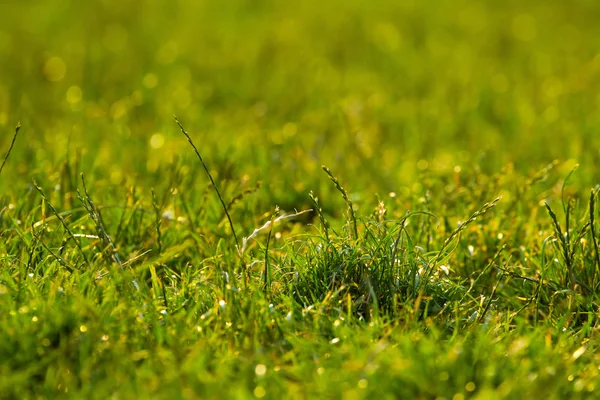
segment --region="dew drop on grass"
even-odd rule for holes
[[[572,356],[574,360],[576,360],[583,355],[586,351],[586,347],[584,346],[582,346],[574,352]]]
[[[174,215],[175,215],[173,210],[167,209],[162,213],[161,217],[166,220],[172,221],[175,219]]]
[[[537,374],[532,372],[528,376],[528,380],[530,381],[534,381],[536,380],[538,376]]]

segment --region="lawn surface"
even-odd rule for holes
[[[5,162],[0,169],[0,398],[181,399],[209,398],[440,399],[591,399],[600,388],[599,317],[600,261],[598,204],[600,173],[600,5],[596,0],[556,1],[280,1],[104,0],[100,1],[38,0],[0,3],[0,156]]]

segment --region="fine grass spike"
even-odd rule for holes
[[[227,205],[227,208],[230,209],[240,202],[245,198],[248,196],[253,194],[259,191],[262,185],[262,181],[258,181],[254,186],[246,189],[236,195],[231,199]]]
[[[568,239],[563,233],[561,226],[556,215],[548,203],[544,203],[547,210],[553,222],[554,229],[559,241],[567,269],[568,274],[568,278],[570,281],[570,283],[574,283],[571,255],[569,248],[570,246]],[[567,207],[567,221],[569,216]]]
[[[573,174],[578,168],[580,164],[576,164],[566,177],[561,188],[561,199],[563,207],[564,212],[568,214],[568,205],[565,201],[565,190],[569,180]]]
[[[489,309],[491,305],[497,290],[501,282],[504,277],[504,272],[502,272],[499,277],[495,286],[494,286],[487,302],[477,321],[480,323],[484,320],[485,316]]]
[[[156,194],[154,189],[151,190],[152,196],[152,203],[155,214],[155,224],[157,235],[158,256],[162,255],[162,232],[161,228],[162,218],[160,210],[160,206],[158,205],[157,200]],[[161,289],[164,303],[166,311],[169,310],[169,307],[166,290],[166,281],[167,277],[166,266],[160,263],[161,273],[157,275]]]
[[[476,220],[476,219],[484,214],[491,209],[495,207],[497,203],[502,197],[500,196],[488,203],[486,203],[477,211],[473,213],[470,217],[451,233],[449,237],[445,240],[440,251],[439,251],[431,264],[431,268],[428,272],[427,277],[431,270],[436,267],[438,263],[447,253],[447,249],[466,227]]]
[[[76,238],[64,219],[53,206],[49,201],[46,196],[42,188],[41,188],[34,179],[33,184],[36,189],[40,194],[45,202],[50,208],[54,214],[59,220],[71,239],[75,244],[82,256],[86,264],[89,266],[90,264],[80,243]]]
[[[21,123],[19,121],[15,129],[15,132],[13,136],[12,141],[0,167],[0,175],[14,146],[17,137],[21,127]]]
[[[357,220],[354,211],[352,202],[349,197],[345,189],[341,185],[339,181],[333,174],[330,169],[323,165],[322,168],[324,172],[328,175],[330,179],[333,183],[336,188],[342,195],[347,205],[350,218],[353,224],[353,231],[355,239],[358,239]]]
[[[213,178],[209,170],[200,153],[187,132],[176,116],[174,114],[174,118],[181,131],[186,137],[188,141],[194,150],[202,165],[209,178],[212,185],[220,201],[225,214],[227,218],[237,247],[239,248],[239,243],[232,220],[227,207]]]
[[[319,217],[327,242],[330,243],[329,232],[329,224],[324,215],[323,216],[323,211],[321,207],[320,206],[318,198],[314,195],[313,191],[309,191],[309,196],[319,216]]]
[[[274,223],[279,215],[279,208],[277,205],[273,214],[270,219],[270,225],[265,247],[265,256],[264,254],[265,259],[264,282],[263,281],[264,289],[264,293],[267,294],[269,286],[271,283],[271,271],[269,255],[269,249]]]
[[[162,244],[161,221],[161,215],[159,207],[156,200],[156,195],[154,189],[151,190],[152,194],[152,202],[153,208],[155,212],[155,224],[157,235],[157,237],[158,255],[162,254]]]
[[[104,246],[110,247],[112,251],[112,257],[117,264],[123,269],[123,265],[116,247],[110,236],[105,229],[103,219],[99,209],[95,205],[90,195],[85,182],[84,174],[82,172],[80,175],[85,196],[85,198],[81,195],[78,188],[77,190],[78,197],[94,223],[95,223],[98,235],[104,243]]]

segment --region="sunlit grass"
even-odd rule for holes
[[[571,3],[446,1],[262,2],[125,1],[79,2],[69,1],[0,4],[0,125],[0,189],[0,392],[8,398],[388,398],[489,399],[506,398],[590,398],[600,385],[597,352],[600,272],[598,206],[600,32],[595,1]]]

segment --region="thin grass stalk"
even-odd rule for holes
[[[220,201],[225,214],[227,218],[237,247],[239,248],[239,243],[232,220],[227,207],[223,198],[210,172],[199,151],[193,142],[190,136],[180,122],[176,116],[174,116],[175,120],[181,131],[186,137],[188,141],[194,150],[204,169],[209,178],[212,185]]]
[[[161,220],[161,216],[159,207],[157,203],[156,195],[154,189],[151,190],[152,196],[152,202],[153,208],[155,212],[155,227],[157,235],[157,237],[158,255],[162,254],[162,243]]]
[[[313,191],[309,191],[309,196],[318,214],[320,221],[322,227],[324,232],[327,243],[330,244],[331,241],[329,235],[329,224],[325,218],[322,208],[320,206],[318,199],[314,194]]]
[[[595,267],[593,271],[592,278],[592,287],[595,288],[597,287],[596,283],[597,275],[600,271],[600,253],[596,234],[595,223],[595,211],[596,195],[596,191],[592,189],[591,191],[589,203],[590,230],[590,233],[592,238],[592,242],[594,246],[595,256]]]
[[[121,259],[119,255],[116,247],[110,236],[105,230],[103,220],[101,214],[99,210],[95,205],[90,195],[86,185],[83,173],[81,173],[81,177],[82,185],[84,190],[85,198],[81,196],[78,189],[78,195],[80,200],[92,218],[92,219],[96,225],[99,235],[105,243],[105,247],[107,244],[112,250],[112,257],[117,264],[123,269],[123,265]]]
[[[553,222],[554,229],[559,241],[567,269],[568,276],[567,277],[567,284],[569,287],[573,280],[572,274],[571,257],[570,259],[569,245],[560,225],[560,224],[556,215],[548,203],[545,203],[545,206]],[[567,222],[568,220],[568,206],[567,208]]]
[[[358,236],[357,221],[355,213],[354,214],[353,204],[349,197],[347,192],[341,185],[339,181],[333,174],[330,169],[323,165],[322,168],[324,172],[328,175],[330,179],[333,183],[336,188],[341,194],[347,205],[350,218],[350,220],[353,224],[353,228],[354,238],[358,240]]]
[[[264,292],[266,296],[268,289],[271,282],[271,272],[269,254],[269,248],[272,235],[273,227],[277,214],[277,210],[271,218],[271,222],[270,227],[267,238],[265,248],[265,256],[264,254],[265,259],[264,264],[265,262],[264,281]]]
[[[485,306],[477,321],[480,323],[482,322],[490,307],[495,295],[498,288],[501,282],[504,277],[504,272],[502,272],[499,277],[497,282],[492,291],[490,295],[490,297]]]
[[[161,226],[162,222],[161,217],[160,207],[157,202],[157,198],[154,189],[151,190],[152,196],[152,203],[155,214],[155,225],[157,236],[158,256],[162,255],[162,233]],[[160,284],[163,297],[163,300],[166,310],[169,310],[169,307],[166,290],[166,284],[165,284],[167,277],[166,265],[160,263],[160,272],[157,276]]]
[[[447,254],[447,250],[450,245],[461,233],[465,228],[473,222],[479,217],[483,215],[488,211],[496,206],[497,202],[501,199],[501,196],[493,200],[492,202],[486,203],[477,211],[472,214],[468,219],[452,232],[448,238],[444,242],[441,249],[437,254],[433,261],[431,262],[430,267],[425,275],[425,280],[426,282],[433,270],[437,265],[440,260]]]
[[[18,134],[20,130],[21,126],[20,122],[18,122],[10,145],[1,165],[0,166],[0,175],[11,153],[16,141]]]
[[[70,239],[74,242],[85,262],[88,266],[90,265],[89,261],[80,243],[76,238],[64,219],[57,211],[49,201],[46,196],[42,188],[41,188],[34,179],[33,184],[36,189],[40,194],[45,202],[50,208],[56,217],[57,217],[68,234]]]

